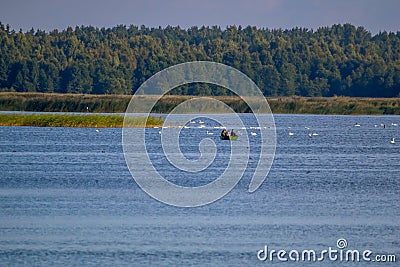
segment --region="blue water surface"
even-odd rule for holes
[[[274,163],[267,178],[259,189],[253,193],[246,191],[259,158],[260,143],[259,135],[252,136],[249,127],[256,126],[253,116],[243,113],[242,118],[248,130],[241,130],[241,134],[249,134],[250,154],[248,166],[239,184],[225,197],[211,204],[195,208],[179,208],[166,205],[150,197],[137,186],[126,165],[121,144],[121,129],[67,128],[0,127],[0,266],[261,266],[282,264],[277,258],[263,262],[257,259],[257,252],[267,245],[269,249],[300,250],[310,249],[320,251],[331,247],[337,249],[336,241],[345,237],[348,249],[371,250],[374,254],[396,254],[397,263],[321,261],[317,263],[305,261],[283,263],[290,266],[397,266],[400,259],[400,126],[400,116],[354,116],[276,115],[277,146]],[[206,128],[191,128],[182,130],[181,150],[189,159],[199,158],[199,142],[204,138],[211,138],[216,144],[217,152],[214,162],[202,173],[186,173],[175,168],[163,154],[159,133],[161,129],[146,129],[146,143],[150,157],[161,174],[174,183],[186,186],[197,186],[210,183],[228,167],[227,156],[230,152],[229,141],[219,141],[219,131],[212,122],[205,121]],[[395,145],[390,142],[392,136],[396,141]],[[167,134],[168,129],[162,129],[163,134]],[[206,130],[215,134],[208,136]]]

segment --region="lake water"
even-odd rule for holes
[[[321,251],[330,247],[337,249],[337,240],[343,238],[347,240],[347,249],[372,251],[371,260],[376,255],[396,255],[396,263],[359,262],[353,263],[325,259],[319,263],[304,261],[283,263],[288,266],[397,266],[400,259],[400,125],[400,116],[340,116],[276,115],[277,141],[275,160],[267,178],[259,189],[253,193],[248,193],[247,189],[258,158],[259,143],[256,136],[250,136],[250,161],[243,178],[233,190],[219,201],[198,208],[180,208],[166,205],[155,200],[142,191],[131,177],[123,155],[120,129],[66,128],[0,127],[0,266],[243,266],[264,266],[282,264],[277,258],[260,261],[256,255],[267,245],[269,250],[310,250]],[[206,130],[211,131],[218,150],[215,162],[199,175],[174,170],[164,157],[160,147],[159,129],[147,129],[146,136],[150,156],[163,175],[175,183],[185,185],[200,185],[208,183],[227,166],[224,156],[228,142],[218,140],[219,130],[210,127],[190,130],[190,138],[181,138],[182,151],[189,157],[199,157],[198,143],[206,134]],[[247,128],[254,125],[253,116],[245,113],[242,117]],[[390,144],[391,137],[396,137],[396,144]],[[319,133],[309,138],[308,133]]]

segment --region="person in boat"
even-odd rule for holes
[[[227,133],[226,129],[223,129],[221,133],[221,137],[223,137],[224,138],[228,136],[228,131]]]
[[[236,136],[236,134],[232,128],[230,135],[231,136]]]

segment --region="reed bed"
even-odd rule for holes
[[[87,115],[65,114],[0,114],[0,126],[24,126],[47,127],[80,127],[103,128],[121,128],[124,124],[124,117],[119,115]],[[146,121],[146,117],[131,117],[127,119],[126,127],[150,127],[161,126],[164,120],[160,117],[156,117],[150,116]]]
[[[7,111],[57,112],[83,112],[106,113],[124,113],[132,96],[128,95],[92,95],[68,94],[27,93],[0,93],[0,110]],[[342,97],[271,97],[267,99],[273,113],[282,114],[327,114],[350,115],[400,115],[400,98],[364,98]],[[161,98],[153,108],[153,113],[169,113],[175,106],[195,96],[188,96],[166,95]],[[241,98],[233,96],[217,96],[216,99],[225,103],[238,113],[247,113],[252,111]],[[134,96],[140,98],[140,101],[145,107],[147,103],[154,101],[159,96]]]

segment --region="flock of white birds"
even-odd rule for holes
[[[196,128],[201,129],[206,128],[204,121],[200,120],[197,121],[193,120],[187,124],[183,126],[176,126],[179,128]],[[249,135],[252,136],[258,136],[257,132],[250,130],[256,130],[265,129],[268,127],[259,127],[251,126],[247,128],[243,127],[239,129],[243,130],[249,129],[250,131]],[[310,130],[310,127],[305,126],[304,129],[308,132],[308,136],[310,137],[314,137],[319,136],[319,133]],[[289,128],[288,135],[290,136],[294,136],[295,132],[290,129],[292,129],[289,125],[288,130]],[[381,123],[383,124],[375,124],[374,127],[379,127],[386,128],[387,126],[388,125]],[[161,129],[175,128],[172,126],[167,126],[157,127],[157,126],[153,128],[163,128]],[[210,130],[206,130],[206,135],[214,135],[214,132]],[[395,137],[393,137],[390,140],[391,145],[396,143]],[[398,123],[392,123],[388,126],[393,127],[398,127]],[[221,126],[215,126],[214,129],[219,129],[221,130],[226,128],[222,126]],[[356,127],[361,127],[361,124],[357,123],[352,126]],[[157,133],[162,134],[162,130]],[[239,131],[240,134],[240,130]]]

